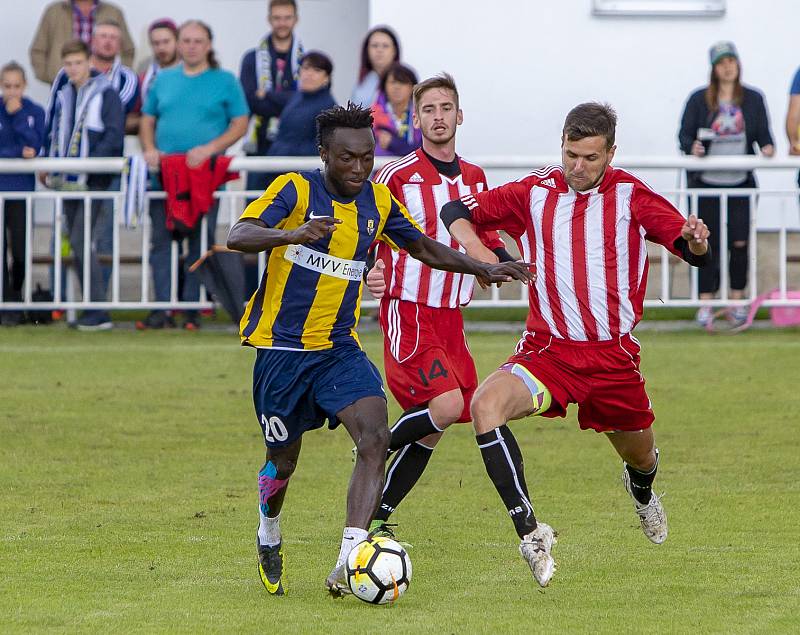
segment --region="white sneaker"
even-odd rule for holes
[[[713,322],[714,317],[714,313],[712,307],[708,306],[701,306],[697,312],[695,317],[695,321],[699,326],[703,328],[707,328],[711,326]]]
[[[555,562],[550,553],[553,546],[557,541],[555,532],[549,525],[539,522],[534,530],[523,538],[519,547],[520,553],[529,565],[535,579],[543,587],[547,586],[555,571],[556,567]]]
[[[667,517],[659,496],[652,491],[650,501],[646,504],[640,503],[633,495],[630,481],[630,477],[627,469],[623,468],[623,474],[622,479],[626,490],[632,498],[635,506],[636,512],[639,517],[642,530],[648,539],[655,544],[661,544],[666,540],[668,533]]]
[[[326,586],[329,592],[333,597],[340,598],[351,593],[351,592],[347,583],[347,579],[344,562],[335,567],[326,579]]]

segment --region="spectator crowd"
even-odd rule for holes
[[[178,24],[168,17],[155,20],[147,29],[152,56],[135,71],[132,67],[135,49],[121,8],[103,0],[59,0],[46,7],[30,47],[30,61],[36,78],[52,85],[48,103],[40,106],[25,97],[26,79],[24,68],[12,60],[0,68],[0,158],[44,157],[122,157],[125,134],[139,136],[148,189],[165,193],[149,205],[152,232],[149,258],[155,301],[167,303],[172,299],[199,300],[199,280],[187,269],[182,272],[180,290],[172,290],[171,257],[173,240],[181,243],[187,266],[198,259],[203,245],[213,245],[218,207],[212,192],[228,179],[224,152],[242,139],[244,152],[251,156],[313,156],[317,154],[315,117],[336,103],[330,90],[335,67],[329,54],[307,49],[294,31],[299,16],[295,0],[269,0],[267,11],[269,32],[242,57],[238,76],[218,66],[211,27],[197,19]],[[742,83],[740,58],[733,43],[723,41],[711,47],[709,84],[688,96],[678,135],[681,151],[697,156],[714,155],[775,154],[763,93]],[[358,79],[350,94],[352,103],[372,106],[377,155],[402,156],[422,146],[421,131],[414,125],[413,88],[420,78],[402,61],[400,41],[390,27],[371,28],[362,42]],[[78,271],[84,271],[83,255],[90,254],[85,297],[104,301],[108,293],[114,217],[111,199],[93,198],[88,213],[81,197],[64,198],[65,234]],[[26,253],[25,201],[4,198],[3,301],[20,301],[24,282]],[[750,197],[729,196],[728,238],[730,298],[742,298],[747,281]],[[43,186],[62,191],[119,191],[120,175],[53,173],[39,176]],[[691,189],[753,188],[757,185],[752,171],[706,171],[688,174]],[[786,129],[792,154],[800,154],[800,70],[793,80]],[[720,218],[720,196],[700,195],[698,209],[718,242]],[[0,192],[24,192],[36,189],[32,174],[0,174]],[[108,329],[113,325],[106,311],[85,311],[75,325],[84,330]],[[712,298],[720,286],[719,266],[701,270],[700,298]],[[136,325],[144,329],[176,325],[170,312],[157,309]],[[247,190],[263,191],[276,175],[250,171],[246,184]],[[2,324],[17,325],[24,318],[18,311],[0,311]],[[191,310],[183,315],[184,328],[198,329],[200,316]],[[697,315],[700,324],[712,319],[710,308],[703,307]]]

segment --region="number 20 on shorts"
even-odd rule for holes
[[[263,413],[261,416],[261,423],[263,427],[265,439],[268,443],[272,443],[284,441],[288,438],[288,432],[284,424],[277,416],[273,416],[268,419]]]

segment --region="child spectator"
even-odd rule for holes
[[[47,124],[44,153],[52,157],[72,158],[85,157],[122,157],[124,137],[124,114],[119,94],[105,75],[91,69],[88,46],[80,40],[73,40],[64,45],[62,51],[63,67],[68,80],[54,97],[53,113]],[[83,289],[84,223],[84,202],[79,199],[64,199],[66,225],[79,279]],[[48,186],[62,190],[107,190],[112,180],[112,174],[51,174],[47,180]],[[100,268],[97,256],[99,247],[94,243],[90,249],[90,276],[88,293],[84,287],[84,296],[93,301],[102,301],[106,299],[108,279]],[[97,244],[108,229],[104,226],[109,221],[109,214],[103,210],[105,201],[94,199],[91,205],[91,218],[90,240]],[[110,315],[104,310],[86,310],[76,324],[79,330],[102,330],[112,328]]]
[[[11,62],[0,68],[0,86],[2,93],[0,100],[0,158],[18,158],[31,159],[37,156],[42,144],[44,129],[44,109],[24,96],[26,81],[25,71],[17,62]],[[4,211],[4,227],[0,228],[3,233],[2,271],[3,293],[2,300],[10,302],[21,302],[25,271],[26,249],[26,205],[24,199],[5,199],[3,203]],[[33,191],[35,187],[35,176],[31,174],[0,174],[0,192],[16,192]],[[0,311],[0,322],[6,326],[14,326],[22,323],[22,311]],[[8,259],[9,251],[11,258],[11,267]]]

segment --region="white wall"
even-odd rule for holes
[[[741,55],[744,82],[761,89],[766,96],[779,155],[788,153],[784,127],[790,80],[800,63],[800,45],[797,36],[800,13],[799,0],[728,0],[724,18],[600,18],[591,16],[591,0],[497,0],[493,2],[452,0],[404,0],[400,2],[370,0],[370,24],[389,24],[399,33],[404,58],[424,77],[445,69],[453,74],[458,83],[466,119],[459,135],[459,149],[464,155],[531,154],[558,155],[560,132],[565,114],[576,104],[589,100],[609,101],[618,111],[618,155],[668,155],[677,153],[677,129],[687,94],[709,80],[708,48],[714,42],[725,38],[735,41]],[[790,187],[793,183],[792,172],[760,176],[761,186]],[[675,175],[646,175],[655,187],[675,187]]]
[[[198,18],[208,23],[214,32],[216,50],[222,66],[238,74],[241,57],[246,50],[255,46],[266,31],[267,0],[113,0],[124,11],[129,28],[137,46],[137,63],[149,55],[146,33],[147,27],[155,18],[170,17],[179,23],[190,18]],[[333,92],[338,101],[346,100],[355,81],[359,63],[360,43],[368,25],[368,0],[298,0],[298,11],[300,19],[297,30],[307,49],[319,49],[329,54],[334,61]],[[0,61],[17,60],[29,71],[31,85],[29,91],[31,96],[41,102],[46,100],[48,92],[45,85],[34,78],[29,62],[28,49],[43,10],[52,0],[1,0],[3,21],[0,25]]]

